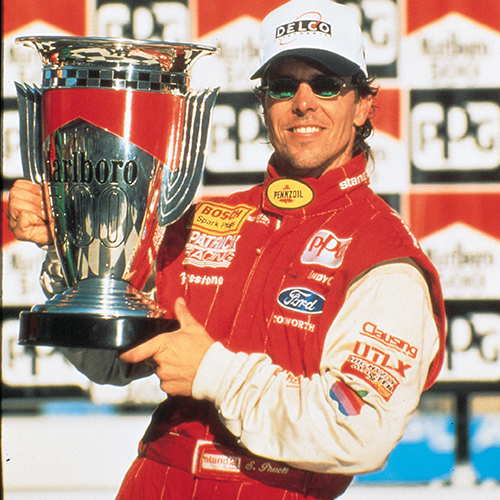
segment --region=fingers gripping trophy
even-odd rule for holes
[[[24,177],[42,185],[56,248],[68,290],[21,314],[19,343],[26,345],[41,345],[85,348],[128,349],[162,332],[178,329],[177,321],[169,318],[160,306],[141,292],[152,270],[166,227],[181,217],[192,202],[202,177],[210,118],[218,89],[197,91],[190,88],[190,68],[198,58],[216,52],[215,48],[197,45],[101,38],[62,37],[22,37],[17,42],[37,50],[43,62],[42,87],[16,84],[19,104],[21,151]]]

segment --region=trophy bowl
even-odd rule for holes
[[[54,242],[68,290],[20,314],[19,344],[126,350],[147,340],[160,333],[177,329],[179,323],[142,290],[151,274],[166,227],[180,218],[192,203],[202,178],[210,120],[218,89],[194,90],[190,88],[190,69],[197,58],[217,52],[215,48],[201,45],[88,37],[19,37],[16,42],[37,50],[42,60],[42,83],[40,87],[16,83],[19,106],[21,155],[24,177],[42,186]]]

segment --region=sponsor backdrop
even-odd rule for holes
[[[500,382],[500,2],[496,0],[340,0],[354,10],[365,33],[367,65],[380,84],[374,136],[370,139],[375,158],[375,168],[370,172],[372,185],[396,210],[400,211],[441,273],[447,301],[450,333],[447,360],[439,381],[496,383]],[[249,77],[258,66],[258,25],[266,14],[285,0],[183,0],[179,1],[125,0],[3,0],[3,207],[5,211],[7,190],[21,174],[15,81],[40,84],[42,67],[35,51],[14,44],[15,37],[30,35],[72,35],[198,42],[218,46],[221,54],[200,60],[194,68],[193,86],[222,86],[215,108],[202,194],[225,193],[261,180],[271,150]],[[21,396],[82,395],[95,403],[149,405],[162,397],[155,382],[142,381],[121,389],[96,387],[74,370],[54,348],[23,349],[16,344],[18,311],[45,300],[37,282],[43,251],[30,244],[13,241],[2,214],[3,285],[3,379],[5,400]],[[433,423],[441,430],[433,432],[417,417],[385,470],[364,480],[427,480],[448,474],[453,466],[450,417]],[[497,418],[475,416],[472,429],[472,458],[480,478],[500,478],[500,470],[490,466],[500,461],[500,425]],[[428,466],[404,466],[417,451]]]

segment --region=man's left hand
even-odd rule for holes
[[[180,324],[180,329],[173,332],[163,333],[140,345],[121,354],[119,360],[129,363],[137,363],[143,361],[153,363],[156,367],[156,374],[160,380],[160,386],[162,390],[170,395],[190,396],[194,379],[200,364],[207,351],[214,342],[203,326],[194,319],[187,307],[184,299],[178,298],[175,304],[175,314]]]

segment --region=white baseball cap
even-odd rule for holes
[[[251,79],[261,78],[269,66],[285,56],[304,58],[316,61],[324,66],[335,74],[341,76],[352,76],[361,70],[368,77],[364,55],[364,47],[361,29],[353,13],[349,7],[330,0],[292,0],[270,13],[263,21],[260,28],[260,57],[261,67],[252,75]]]

